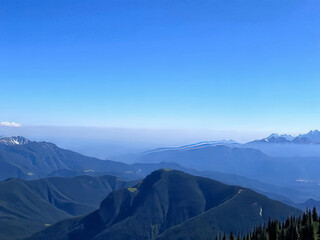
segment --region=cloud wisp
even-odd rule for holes
[[[21,127],[22,125],[18,123],[13,122],[9,123],[11,122],[0,122],[0,126],[5,127]]]

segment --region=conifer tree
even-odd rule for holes
[[[226,239],[226,235],[225,232],[222,238],[222,240],[226,240],[227,238]]]
[[[273,221],[270,223],[269,230],[269,238],[274,240],[278,240],[279,234],[279,225],[278,221]]]
[[[269,220],[268,223],[254,229],[251,233],[243,234],[243,237],[237,236],[237,240],[292,240],[320,240],[320,219],[315,209],[311,210],[307,209],[303,215],[299,217],[288,217],[284,222],[280,222],[277,220]],[[229,238],[231,240],[236,240],[232,232]],[[226,239],[225,234],[222,239]]]
[[[229,239],[230,240],[235,240],[233,233],[231,232]]]
[[[314,207],[312,211],[312,218],[314,222],[318,221],[318,214],[316,210],[316,207]]]

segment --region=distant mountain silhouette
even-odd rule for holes
[[[59,148],[54,144],[46,142],[37,142],[28,140],[22,137],[4,138],[0,146],[0,181],[13,177],[24,179],[35,179],[54,176],[70,177],[80,175],[100,176],[105,175],[113,175],[125,180],[135,180],[143,178],[151,172],[161,168],[167,168],[181,170],[189,173],[212,178],[230,184],[236,184],[254,189],[273,198],[287,202],[292,201],[301,202],[311,198],[316,199],[320,197],[317,184],[310,186],[302,192],[294,188],[301,185],[296,179],[312,178],[315,183],[319,180],[318,167],[320,168],[320,158],[308,157],[292,157],[288,158],[270,157],[258,150],[241,146],[233,141],[213,142],[203,142],[175,148],[167,148],[152,150],[138,156],[137,161],[142,163],[128,164],[84,156],[75,152]]]
[[[111,240],[162,239],[214,239],[215,235],[221,232],[245,232],[251,230],[256,226],[266,222],[271,218],[284,219],[288,216],[301,214],[301,211],[270,199],[249,189],[226,185],[210,179],[194,176],[178,171],[172,171],[168,169],[155,171],[133,187],[114,191],[103,200],[98,210],[84,217],[60,222],[32,236],[27,240],[98,240],[107,239]]]
[[[199,148],[183,149],[179,148],[161,151],[151,151],[141,155],[136,161],[146,163],[157,163],[162,161],[173,162],[181,165],[185,167],[205,171],[212,171],[235,174],[253,179],[257,179],[263,182],[280,186],[295,186],[298,184],[297,179],[311,179],[315,182],[320,182],[320,179],[318,171],[320,168],[320,157],[271,157],[256,149],[245,147],[220,145],[210,146],[212,145]]]
[[[145,152],[146,153],[151,153],[160,152],[168,150],[175,150],[179,149],[180,150],[184,150],[197,149],[210,146],[220,146],[218,145],[234,146],[239,145],[239,143],[233,140],[222,140],[220,141],[205,141],[192,144],[175,147],[159,148],[150,150]]]
[[[17,179],[9,179],[0,183],[0,240],[6,240],[15,239],[27,236],[45,228],[45,225],[49,225],[66,218],[90,213],[98,208],[100,203],[111,191],[125,187],[128,187],[134,184],[133,182],[125,182],[115,177],[111,176],[92,177],[90,176],[80,176],[71,178],[48,178],[30,181],[26,181]]]
[[[269,137],[254,141],[249,143],[250,144],[254,143],[275,144],[320,144],[320,132],[317,130],[313,130],[315,131],[311,131],[306,134],[302,134],[296,137],[292,137],[291,135],[285,135],[271,134]]]
[[[287,144],[292,143],[292,140],[288,140],[287,138],[282,137],[278,137],[272,136],[274,137],[268,137],[260,140],[256,140],[252,142],[251,142],[248,144],[253,143],[267,143],[271,144],[269,143],[276,144]]]
[[[313,209],[313,207],[317,207],[315,208],[320,209],[320,201],[314,200],[315,199],[310,199],[302,203],[296,204],[295,203],[295,207],[296,207],[300,209],[305,211],[308,207],[308,209]]]
[[[128,164],[107,160],[101,160],[96,158],[84,156],[78,153],[60,148],[53,143],[45,142],[37,142],[28,140],[22,137],[12,137],[8,138],[0,138],[0,180],[4,180],[13,177],[24,179],[35,179],[50,176],[58,176],[62,173],[62,176],[72,176],[84,174],[93,175],[105,175],[105,174],[117,176],[127,180],[141,178],[145,176],[156,169],[169,167],[174,168],[174,164],[167,163],[157,164]]]

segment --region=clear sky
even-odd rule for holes
[[[284,132],[301,132],[320,127],[320,0],[145,0],[1,0],[0,6],[0,122],[11,121],[27,125],[88,126],[97,127],[234,130],[238,131],[257,130]]]

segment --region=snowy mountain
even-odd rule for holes
[[[20,136],[15,136],[17,137],[1,137],[0,140],[0,144],[8,145],[10,146],[19,145],[23,145],[31,143],[31,141],[25,138]]]
[[[279,135],[274,133],[272,134],[266,138],[264,138],[260,140],[256,140],[250,143],[278,143],[276,144],[283,143],[291,143],[291,141],[295,138],[290,135]]]
[[[291,141],[296,137],[291,136],[293,135],[285,134],[279,135],[275,133],[271,134],[268,138],[283,138],[289,141]]]
[[[320,144],[320,131],[316,130],[312,131],[311,131],[306,134],[300,134],[299,136],[295,137],[286,134],[280,135],[279,135],[275,133],[272,134],[266,138],[265,138],[251,142],[248,144],[255,143],[266,143],[281,144],[285,143],[302,144]]]
[[[293,140],[294,142],[299,143],[303,143],[316,144],[320,144],[320,131],[316,130],[312,131],[311,131],[306,134],[300,135]]]

